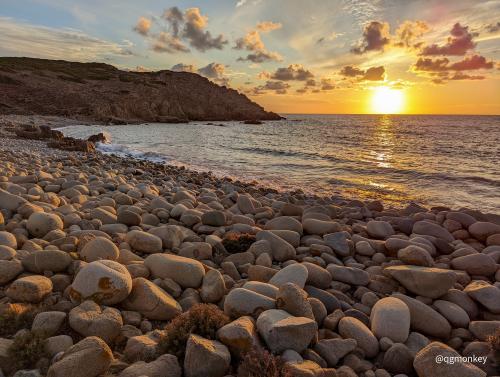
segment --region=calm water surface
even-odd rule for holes
[[[111,134],[113,144],[100,146],[101,151],[183,165],[199,170],[210,170],[219,175],[229,175],[246,180],[256,179],[274,187],[289,190],[298,189],[323,195],[340,195],[350,198],[376,198],[395,203],[414,201],[429,205],[446,205],[456,208],[465,207],[500,213],[500,116],[432,116],[338,115],[289,115],[286,120],[266,123],[262,125],[247,125],[237,122],[219,122],[215,125],[207,125],[205,121],[186,124],[156,124],[105,126],[73,126],[62,129],[67,136],[85,137],[103,130]]]

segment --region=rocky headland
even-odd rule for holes
[[[500,362],[500,220],[498,215],[441,207],[427,208],[414,204],[399,208],[387,208],[379,201],[346,200],[306,196],[301,191],[279,192],[259,186],[176,167],[100,154],[48,148],[45,141],[22,137],[27,128],[9,121],[0,126],[0,368],[5,376],[93,377],[102,376],[137,377],[293,377],[483,376],[497,375]],[[454,359],[459,356],[476,358],[470,362]]]
[[[120,70],[111,65],[100,63],[84,63],[30,58],[0,57],[0,114],[30,114],[64,116],[86,120],[117,123],[152,122],[182,122],[204,120],[246,120],[257,121],[282,119],[279,115],[266,111],[262,107],[235,90],[218,85],[195,73],[177,72],[166,70],[155,72],[136,72]]]

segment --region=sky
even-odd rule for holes
[[[0,0],[0,56],[22,56],[79,61],[97,61],[112,64],[122,69],[144,71],[169,69],[196,72],[217,83],[238,90],[269,110],[281,113],[370,113],[384,111],[429,114],[500,114],[500,0],[372,0],[211,0],[199,1],[141,0]],[[398,105],[386,107],[384,103],[392,103],[399,100]]]

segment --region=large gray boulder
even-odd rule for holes
[[[259,333],[266,343],[269,349],[274,353],[280,353],[288,349],[292,349],[299,353],[305,350],[316,335],[318,327],[316,322],[310,318],[302,317],[295,317],[283,310],[272,309],[264,312],[257,318],[257,328]]]

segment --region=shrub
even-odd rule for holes
[[[38,312],[37,308],[31,305],[23,304],[8,304],[2,311],[0,314],[0,336],[7,336],[14,335],[18,331],[24,328],[30,328],[35,316]]]
[[[188,338],[193,333],[208,339],[215,339],[217,330],[223,326],[230,322],[229,318],[216,306],[212,304],[197,304],[188,311],[176,317],[165,327],[165,333],[161,338],[158,344],[158,351],[160,355],[166,353],[175,355],[181,360],[183,359]]]
[[[492,350],[495,361],[499,366],[500,364],[500,329],[496,329],[495,333],[487,338],[488,341]]]
[[[222,243],[228,253],[235,253],[244,252],[248,250],[248,248],[256,241],[255,235],[245,233],[241,233],[229,232],[225,237],[222,242]]]
[[[280,357],[277,357],[273,355],[266,350],[261,348],[254,348],[246,353],[243,357],[237,371],[237,377],[291,377],[290,373],[284,368],[284,364]]]
[[[43,357],[45,357],[44,344],[45,337],[42,334],[34,333],[28,330],[25,330],[14,338],[12,343],[8,349],[8,354],[14,368],[14,370],[27,369],[35,368],[38,361]]]

